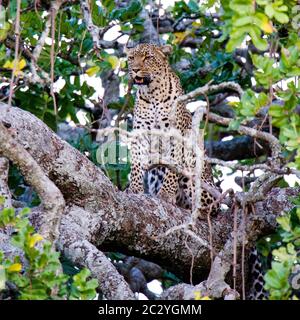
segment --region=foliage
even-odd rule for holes
[[[285,149],[285,157],[294,159],[289,165],[300,168],[300,123],[299,114],[295,111],[299,102],[299,83],[297,79],[300,73],[299,51],[300,45],[297,29],[297,13],[295,0],[262,0],[254,2],[251,0],[187,1],[179,0],[166,10],[168,16],[176,22],[174,32],[166,32],[164,39],[173,46],[173,52],[169,60],[175,67],[185,59],[190,65],[178,73],[185,91],[190,91],[212,80],[215,84],[230,81],[238,82],[246,91],[240,102],[233,104],[236,111],[236,118],[229,129],[237,129],[239,125],[253,119],[264,107],[268,107],[273,126],[278,128],[280,141]],[[128,77],[121,74],[126,68],[126,63],[120,51],[113,44],[110,50],[105,49],[95,52],[92,39],[85,26],[79,4],[74,3],[59,11],[56,21],[56,38],[60,40],[55,45],[56,54],[55,67],[55,80],[60,80],[64,83],[55,96],[59,114],[54,115],[53,98],[48,87],[41,84],[27,83],[26,78],[30,73],[30,60],[23,51],[14,71],[24,81],[15,90],[14,103],[36,115],[55,131],[59,122],[69,121],[79,124],[78,111],[85,110],[86,100],[94,104],[95,87],[91,85],[90,78],[101,77],[106,73],[114,72],[118,76],[122,86],[127,86]],[[149,1],[130,0],[125,7],[109,0],[99,2],[94,0],[90,2],[93,22],[97,26],[106,29],[119,28],[119,36],[128,34],[133,42],[143,37],[143,19],[140,14]],[[13,27],[12,22],[15,18],[16,1],[10,1],[10,5],[1,11],[2,27],[0,35],[2,42],[0,46],[0,64],[3,76],[9,76],[14,64],[13,56],[6,49],[13,36]],[[34,47],[44,28],[47,16],[38,15],[35,10],[23,10],[21,17],[21,38],[26,47]],[[46,42],[38,61],[39,68],[49,73],[50,43]],[[247,63],[253,71],[249,72],[235,58],[236,50],[248,50]],[[121,110],[124,104],[123,97],[107,106],[109,110]],[[185,41],[187,39],[202,39],[192,50],[188,50]],[[192,19],[191,24],[184,28],[179,24],[187,18]],[[111,173],[111,177],[116,176],[120,168],[115,167]],[[22,9],[28,8],[29,2],[22,0]],[[253,86],[253,82],[263,91],[258,94]],[[220,129],[216,127],[212,134],[217,138]],[[214,18],[207,10],[213,10],[219,18]],[[125,107],[127,112],[131,110],[133,101]],[[128,169],[121,169],[125,176]],[[90,123],[96,120],[90,117]],[[46,6],[39,13],[46,11]],[[119,42],[117,37],[113,42]],[[283,85],[287,81],[288,86]]]
[[[211,140],[220,140],[229,136],[236,137],[239,126],[257,120],[264,124],[272,124],[272,133],[277,136],[282,146],[282,155],[288,166],[300,169],[300,66],[299,7],[296,0],[208,0],[204,1],[190,0],[178,0],[156,19],[158,1],[138,0],[118,1],[106,0],[100,1],[90,0],[93,24],[105,31],[100,39],[103,43],[101,50],[95,50],[93,39],[85,24],[79,3],[75,1],[65,5],[57,14],[55,28],[55,54],[54,79],[56,85],[60,84],[55,91],[55,98],[59,113],[54,113],[54,100],[47,82],[32,82],[31,61],[30,56],[45,28],[49,1],[38,1],[37,11],[28,0],[21,0],[21,48],[19,59],[14,58],[14,23],[16,19],[16,0],[10,0],[0,11],[0,100],[8,100],[9,81],[13,69],[16,82],[13,98],[13,104],[36,115],[52,129],[58,131],[60,123],[68,123],[74,127],[81,125],[80,115],[85,114],[85,126],[92,129],[102,128],[101,121],[107,116],[107,125],[114,125],[117,115],[123,116],[123,122],[127,121],[130,129],[134,98],[126,99],[125,94],[128,83],[126,60],[123,50],[124,38],[129,37],[128,43],[144,41],[144,21],[143,10],[148,11],[155,28],[165,24],[171,28],[160,32],[160,40],[171,45],[174,50],[168,59],[180,78],[184,91],[189,92],[211,81],[215,84],[231,81],[238,83],[245,90],[241,99],[221,100],[216,104],[220,94],[234,96],[234,92],[219,92],[208,96],[211,106],[218,110],[225,102],[236,114],[227,130],[217,125],[210,126],[206,136]],[[291,298],[293,294],[289,279],[299,245],[296,239],[287,237],[284,232],[293,238],[297,229],[295,224],[298,208],[278,220],[282,231],[268,237],[270,241],[261,246],[266,258],[273,251],[272,269],[266,275],[267,288],[273,299]],[[116,186],[122,189],[127,185],[130,168],[130,159],[127,148],[116,138],[114,163],[103,161],[111,145],[107,138],[97,141],[93,132],[86,130],[70,143],[103,169]],[[15,167],[10,167],[9,184],[15,199],[23,201],[30,207],[40,204],[38,197],[26,184]],[[50,68],[50,41],[46,41],[37,63],[39,76],[44,80],[42,71],[49,74]],[[120,81],[120,97],[104,106],[104,102],[113,77]],[[267,155],[256,158],[238,160],[242,164],[253,164],[267,161]],[[1,266],[0,277],[14,275],[21,277],[21,272],[9,272]],[[58,260],[47,244],[44,250],[57,266]],[[99,77],[107,92],[99,91]],[[62,274],[61,283],[65,285],[56,284],[60,289],[67,285]],[[10,265],[13,270],[19,267],[13,260]],[[68,291],[60,294],[65,298],[72,293]],[[281,180],[278,187],[287,187]],[[81,280],[88,275],[83,272]],[[28,230],[31,237],[35,234]],[[12,212],[5,215],[16,215]],[[97,107],[102,111],[97,113]]]
[[[27,185],[23,177],[15,165],[10,165],[9,172],[9,174],[8,185],[14,198],[15,199],[24,203],[29,207],[33,207],[38,205],[40,204],[40,200],[36,192],[32,188]]]
[[[279,300],[296,299],[299,297],[300,279],[300,258],[299,254],[300,246],[300,200],[299,198],[293,202],[295,202],[295,207],[289,212],[276,219],[279,225],[277,234],[272,235],[272,237],[268,236],[265,240],[260,242],[260,250],[264,256],[268,256],[271,250],[272,253],[271,260],[271,268],[266,272],[264,277],[265,281],[265,288],[269,294],[269,299],[274,300]]]
[[[98,283],[96,279],[88,280],[90,276],[90,271],[85,268],[78,272],[71,278],[62,272],[62,267],[59,258],[59,253],[54,250],[52,246],[48,241],[44,241],[42,236],[35,232],[28,219],[28,215],[31,210],[25,208],[18,213],[12,208],[5,208],[0,213],[0,228],[13,229],[13,235],[11,238],[11,243],[14,247],[18,248],[20,253],[13,258],[8,259],[4,257],[4,253],[0,251],[0,294],[4,294],[7,289],[6,284],[9,283],[15,287],[15,298],[23,300],[65,299],[75,300],[80,299],[94,299]]]

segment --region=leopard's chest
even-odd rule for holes
[[[144,101],[140,101],[144,103],[137,102],[137,105],[134,116],[134,127],[138,129],[138,127],[150,130],[153,129],[159,129],[163,130],[165,129],[169,129],[171,124],[171,119],[170,115],[172,107],[172,102],[164,103],[155,99],[150,100],[146,105]]]

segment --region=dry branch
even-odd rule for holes
[[[236,130],[240,133],[243,134],[263,140],[269,143],[272,155],[272,157],[274,161],[274,165],[277,164],[278,160],[280,159],[281,147],[279,140],[273,135],[269,133],[260,131],[246,126],[240,125],[238,129]],[[206,116],[208,116],[209,121],[220,124],[224,126],[229,126],[232,119],[219,116],[213,113],[210,113]]]
[[[46,41],[47,37],[49,36],[51,24],[51,14],[48,14],[48,15],[47,19],[45,23],[45,27],[39,38],[30,58],[31,58],[30,63],[30,68],[32,75],[32,82],[43,83],[46,81],[50,83],[50,78],[48,74],[44,71],[39,68],[38,64],[37,64],[41,53]],[[41,71],[42,76],[43,78],[39,77],[38,70]]]
[[[100,41],[101,35],[103,31],[103,28],[100,28],[94,24],[92,19],[91,10],[89,2],[89,0],[81,0],[80,3],[81,8],[83,15],[84,20],[88,30],[91,35],[94,45],[95,50],[97,50],[101,49],[101,45]]]
[[[9,96],[8,100],[8,104],[11,105],[13,93],[14,83],[16,72],[19,61],[19,51],[20,31],[20,16],[21,4],[21,0],[17,0],[16,14],[15,27],[15,52],[13,66],[10,83]]]
[[[281,168],[277,168],[269,165],[265,163],[260,163],[252,165],[242,165],[233,161],[224,161],[219,159],[206,157],[206,161],[207,161],[212,164],[216,164],[221,166],[228,167],[234,170],[248,171],[251,173],[256,170],[270,171],[275,173],[279,175],[286,175],[293,174],[300,178],[300,171],[293,168],[285,167]]]

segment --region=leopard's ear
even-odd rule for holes
[[[172,53],[173,49],[171,45],[164,45],[160,47],[159,46],[160,51],[166,56],[168,56]]]

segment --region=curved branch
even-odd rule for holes
[[[64,199],[59,189],[55,185],[45,174],[37,162],[33,158],[12,136],[8,129],[0,122],[0,154],[6,157],[18,166],[27,183],[33,187],[40,197],[43,204],[44,210],[43,219],[40,231],[44,237],[52,241],[58,238],[58,228],[60,223],[60,219],[65,205]]]
[[[79,266],[86,267],[90,270],[93,277],[97,278],[101,289],[106,299],[127,300],[135,299],[134,293],[130,290],[129,286],[124,279],[122,275],[119,274],[116,268],[108,258],[89,241],[87,239],[86,234],[82,233],[82,228],[77,228],[80,226],[77,219],[63,219],[61,226],[61,234],[59,244],[60,251],[74,263]],[[68,214],[72,217],[76,216],[78,218],[82,215],[83,219],[86,213],[79,207],[74,206],[68,210]]]
[[[269,133],[257,130],[246,126],[240,125],[238,129],[237,130],[239,133],[247,135],[251,137],[257,138],[265,141],[269,143],[273,159],[276,160],[280,159],[281,147],[279,140],[273,135]],[[208,116],[209,121],[220,124],[224,126],[229,126],[232,119],[222,117],[210,112],[207,116]]]

